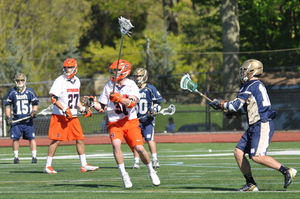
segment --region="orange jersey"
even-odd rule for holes
[[[50,123],[48,135],[49,139],[53,140],[66,141],[78,140],[82,140],[84,139],[84,135],[82,129],[79,119],[77,117],[73,117],[73,119],[71,120],[67,120],[65,116],[61,115],[52,114],[50,121]]]

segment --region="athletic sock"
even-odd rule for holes
[[[46,167],[48,167],[52,165],[52,161],[53,157],[47,156],[46,163]]]
[[[85,154],[81,154],[83,155],[79,155],[79,157],[81,164],[82,168],[83,167],[87,165],[86,157]]]
[[[13,151],[15,159],[16,158],[18,158],[18,149],[17,151]]]
[[[138,164],[140,159],[139,157],[135,157],[134,160],[134,162]]]
[[[245,179],[246,179],[246,183],[249,184],[250,183],[256,185],[256,183],[253,178],[251,171],[250,173],[244,175]]]
[[[126,172],[124,162],[123,164],[119,164],[118,167],[121,173],[121,175],[125,174]]]
[[[36,158],[37,151],[35,150],[33,151],[32,152],[32,157],[35,158]]]
[[[278,171],[279,171],[283,174],[285,174],[285,173],[289,168],[282,165],[281,166]]]

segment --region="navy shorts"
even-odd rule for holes
[[[274,133],[274,124],[272,120],[264,122],[259,121],[249,127],[245,133],[243,135],[239,141],[236,147],[237,148],[241,149],[243,152],[248,154],[250,158],[254,156],[262,156],[266,155],[269,145]]]
[[[154,140],[154,123],[152,122],[147,122],[143,123],[140,123],[140,126],[142,134],[144,138],[147,142],[153,140]]]
[[[19,123],[11,127],[10,132],[11,139],[16,140],[16,141],[20,140],[21,136],[22,136],[24,140],[33,140],[35,138],[35,134],[32,120],[31,122],[25,123]]]

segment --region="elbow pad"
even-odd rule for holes
[[[54,95],[51,95],[51,103],[54,104],[58,101],[58,97]]]
[[[136,101],[134,99],[130,98],[129,101],[130,99],[130,104],[126,107],[128,108],[132,108],[136,105]]]

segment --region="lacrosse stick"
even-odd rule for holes
[[[127,36],[131,37],[129,30],[134,27],[131,23],[130,20],[127,19],[121,16],[118,19],[120,26],[120,31],[122,35],[121,37],[120,46],[118,57],[118,60],[116,69],[115,78],[114,78],[115,80],[113,86],[113,91],[112,91],[114,94],[116,82],[116,79],[118,75],[119,62],[121,55],[123,43],[124,37],[124,35],[129,35]]]
[[[35,115],[47,115],[52,114],[53,106],[53,104],[52,104],[49,106],[45,109],[44,109],[40,112]],[[31,118],[31,116],[26,116],[26,117],[16,120],[12,121],[12,123],[16,123],[27,119]]]
[[[175,105],[172,104],[168,107],[163,109],[155,114],[152,114],[146,115],[142,117],[138,118],[139,119],[145,118],[150,116],[154,117],[156,114],[169,115],[173,115],[175,113],[176,109]]]
[[[199,91],[197,90],[198,84],[192,81],[189,74],[184,74],[184,75],[181,80],[180,85],[180,87],[184,90],[189,90],[191,92],[197,92],[201,96],[203,97],[210,102],[212,102],[212,100],[205,95]]]

